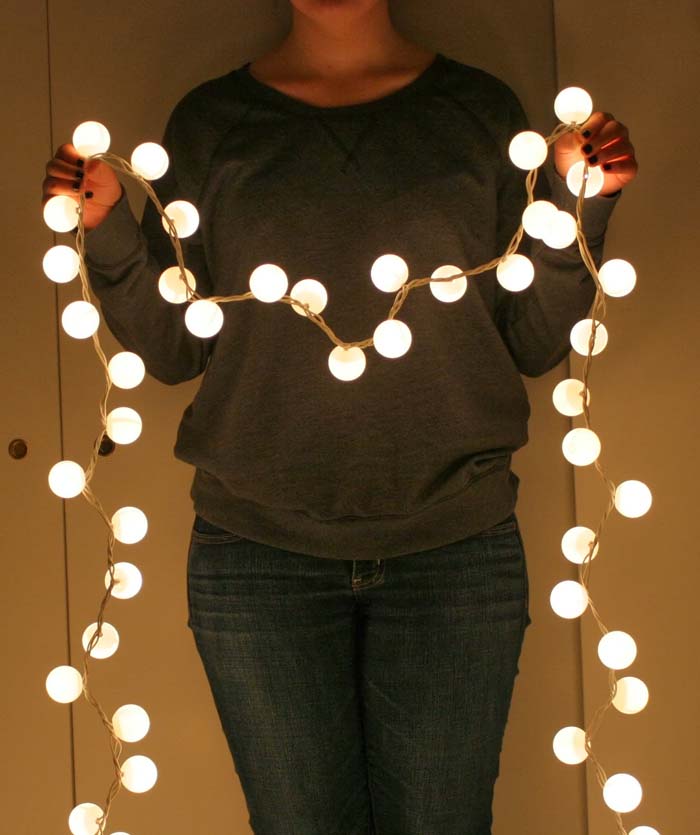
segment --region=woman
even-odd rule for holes
[[[95,159],[83,163],[72,146],[63,144],[47,167],[43,198],[86,190],[86,255],[92,284],[109,327],[124,347],[141,354],[151,375],[171,385],[206,372],[196,398],[183,414],[174,454],[196,468],[191,494],[196,512],[188,557],[189,619],[257,835],[486,835],[491,832],[493,791],[523,636],[529,622],[526,558],[514,510],[518,479],[510,470],[512,452],[526,443],[529,407],[520,374],[542,375],[569,353],[568,331],[589,309],[596,289],[574,246],[558,251],[526,238],[520,247],[535,263],[536,282],[518,295],[502,290],[493,271],[470,280],[464,298],[447,305],[423,287],[411,293],[398,317],[410,326],[414,345],[401,359],[385,359],[368,348],[366,372],[350,383],[328,374],[329,340],[286,306],[250,301],[224,305],[225,323],[218,336],[202,340],[186,331],[182,309],[161,299],[154,286],[161,271],[175,262],[172,247],[150,202],[139,229],[112,169]],[[386,252],[404,257],[413,276],[429,275],[440,265],[477,266],[505,252],[525,206],[524,174],[507,160],[507,143],[528,124],[515,94],[497,78],[409,42],[392,27],[387,0],[293,0],[293,28],[276,50],[190,91],[173,110],[162,142],[172,156],[169,172],[154,184],[162,203],[187,198],[200,209],[200,229],[182,244],[201,296],[246,293],[250,272],[261,263],[277,263],[293,281],[313,275],[329,289],[324,317],[341,339],[361,341],[386,317],[392,300],[368,280],[372,263]],[[594,257],[600,264],[607,218],[637,166],[626,128],[607,113],[594,113],[582,138],[572,133],[556,142],[551,185],[541,175],[538,194],[573,212],[575,201],[561,178],[583,155],[606,168],[603,192],[585,202],[584,226]]]

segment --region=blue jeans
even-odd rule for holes
[[[379,560],[325,559],[248,541],[195,516],[188,556],[188,619],[247,803],[250,825],[255,835],[491,835],[493,791],[524,633],[529,624],[527,567],[515,513],[485,532],[435,549]]]

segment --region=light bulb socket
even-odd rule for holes
[[[99,455],[105,457],[113,453],[116,447],[115,443],[109,436],[105,434],[102,439],[98,452]]]

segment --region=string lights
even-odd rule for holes
[[[627,833],[620,814],[635,811],[642,799],[642,785],[629,773],[607,776],[591,747],[606,711],[612,706],[625,715],[642,711],[650,698],[646,684],[634,675],[616,679],[616,672],[630,667],[638,652],[633,637],[624,631],[607,631],[587,591],[591,564],[599,552],[601,528],[613,510],[630,519],[644,515],[651,507],[651,492],[643,482],[631,478],[617,485],[607,478],[600,463],[601,439],[591,427],[589,376],[593,356],[603,352],[609,339],[605,325],[606,297],[623,297],[637,284],[634,267],[623,259],[611,259],[596,269],[581,226],[584,200],[599,193],[603,185],[602,171],[583,160],[573,165],[565,178],[569,189],[577,198],[576,217],[545,200],[534,200],[534,185],[549,148],[564,132],[579,132],[594,108],[590,96],[582,88],[568,87],[557,95],[553,108],[560,122],[548,138],[533,131],[523,131],[511,139],[508,153],[513,164],[526,171],[527,204],[520,225],[503,255],[466,272],[453,265],[438,266],[430,276],[409,280],[409,267],[399,255],[390,253],[375,259],[369,278],[380,292],[396,294],[388,315],[365,341],[347,342],[339,339],[320,314],[328,303],[328,292],[319,280],[304,277],[288,292],[288,274],[277,264],[261,264],[249,275],[249,293],[202,298],[196,291],[196,276],[185,267],[180,240],[194,234],[200,221],[196,207],[186,200],[175,200],[164,208],[149,183],[165,174],[169,164],[167,151],[152,141],[141,144],[132,153],[130,162],[107,152],[111,142],[108,130],[99,122],[84,122],[76,128],[71,142],[82,156],[99,159],[139,182],[157,208],[173,245],[177,264],[163,271],[157,285],[162,298],[173,304],[186,304],[184,325],[194,335],[205,339],[219,333],[224,320],[221,303],[255,300],[264,303],[282,302],[323,330],[334,345],[328,357],[329,372],[339,380],[351,382],[366,371],[366,349],[372,347],[380,356],[394,360],[406,354],[412,343],[411,329],[396,317],[409,293],[426,284],[437,301],[454,304],[466,294],[469,279],[494,268],[501,287],[516,294],[536,280],[533,261],[516,252],[524,233],[558,250],[578,242],[580,254],[597,287],[590,317],[576,323],[570,333],[571,348],[585,359],[581,378],[558,382],[551,397],[557,411],[570,419],[582,415],[586,426],[571,429],[562,440],[562,455],[575,467],[595,466],[611,498],[596,530],[583,526],[572,527],[560,538],[563,558],[578,566],[579,582],[564,580],[553,587],[550,597],[551,609],[563,619],[576,619],[589,608],[602,633],[597,655],[609,672],[610,693],[585,730],[574,725],[559,729],[553,737],[553,753],[563,763],[573,765],[592,760],[605,804],[614,812],[619,835],[661,835],[655,828],[639,824]],[[109,517],[89,486],[105,434],[118,444],[134,443],[141,434],[142,418],[133,408],[118,407],[106,412],[110,388],[132,389],[144,379],[145,367],[140,357],[129,351],[118,352],[107,362],[97,334],[101,318],[90,297],[85,260],[84,193],[79,196],[53,196],[44,205],[44,220],[55,233],[76,231],[75,246],[56,245],[43,257],[43,271],[52,282],[67,283],[80,276],[83,300],[67,304],[60,319],[65,332],[77,339],[92,338],[106,375],[106,389],[100,404],[102,427],[86,469],[70,460],[59,461],[49,470],[49,488],[64,500],[82,494],[104,520],[108,530],[106,589],[96,621],[85,628],[81,640],[85,651],[83,674],[71,666],[57,666],[46,677],[46,691],[57,703],[72,703],[82,695],[94,706],[110,736],[115,778],[109,789],[104,809],[91,802],[80,803],[69,813],[68,824],[72,835],[103,835],[113,799],[122,786],[135,794],[150,790],[158,778],[157,766],[149,757],[138,753],[120,762],[122,744],[142,741],[151,724],[147,712],[137,704],[122,704],[109,719],[89,688],[88,661],[111,657],[119,647],[119,631],[102,617],[109,598],[128,599],[138,594],[143,579],[138,568],[130,562],[113,563],[115,541],[126,545],[142,541],[148,530],[148,519],[141,509],[123,505]]]

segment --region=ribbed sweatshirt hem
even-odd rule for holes
[[[511,470],[499,467],[471,480],[465,489],[413,514],[366,517],[355,516],[321,520],[299,511],[266,506],[232,495],[222,482],[204,470],[197,469],[192,483],[191,494],[195,512],[210,522],[244,538],[285,550],[323,558],[363,560],[389,558],[433,549],[481,532],[503,520],[513,512],[516,504],[519,480]]]

